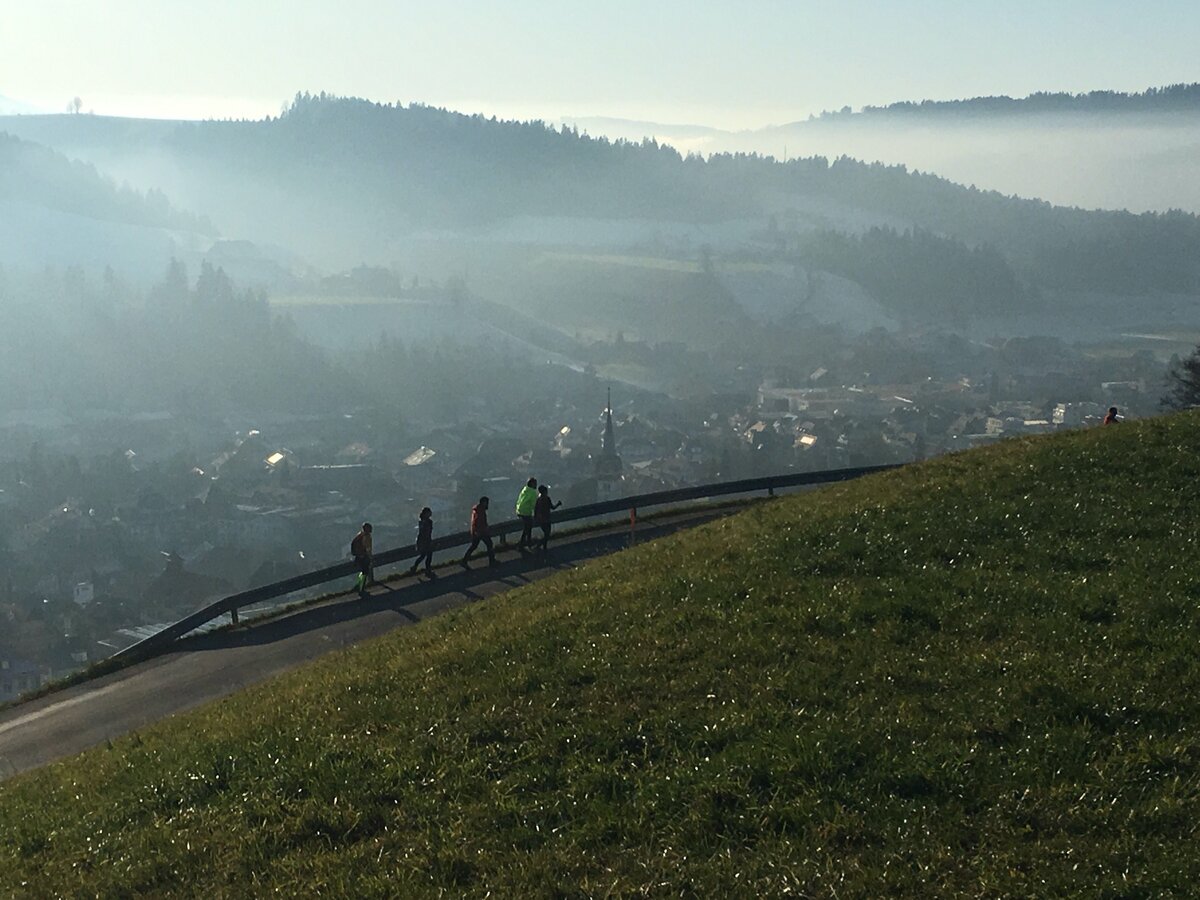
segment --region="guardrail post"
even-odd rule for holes
[[[774,498],[775,496],[774,485],[768,487],[768,494],[769,498]]]

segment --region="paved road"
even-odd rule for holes
[[[511,551],[499,555],[502,565],[492,570],[476,558],[471,571],[443,567],[437,581],[407,578],[376,588],[370,598],[358,600],[346,595],[275,620],[186,639],[171,652],[111,674],[0,712],[0,779],[40,766],[139,729],[153,722],[209,702],[313,660],[331,650],[361,642],[456,607],[516,588],[591,558],[611,553],[629,545],[628,528],[622,527],[565,538],[552,547],[551,558],[522,557]],[[638,526],[638,542],[710,520],[730,510],[683,512]]]

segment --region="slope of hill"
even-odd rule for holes
[[[175,209],[159,189],[143,192],[115,184],[89,164],[71,160],[49,148],[0,132],[0,265],[14,265],[36,270],[46,265],[81,266],[99,269],[111,264],[116,270],[158,274],[172,256],[209,246],[214,231],[207,220]]]
[[[1069,206],[1139,211],[1200,210],[1200,84],[1178,84],[1137,93],[1098,91],[1086,93],[1039,92],[1023,98],[996,96],[954,100],[903,101],[884,106],[826,112],[807,120],[737,132],[660,123],[581,118],[566,119],[570,124],[593,134],[639,140],[647,135],[687,153],[757,153],[780,158],[817,155],[875,160],[935,173],[954,182]]]
[[[119,187],[88,164],[72,160],[43,146],[0,132],[0,200],[32,203],[62,212],[75,214],[100,221],[168,229],[175,229],[211,233],[212,227],[201,219],[173,208],[164,195],[155,189],[143,194],[126,186]]]
[[[1133,94],[1101,90],[1087,94],[1039,93],[1024,98],[986,97],[963,100],[909,102],[826,114],[814,119],[752,131],[699,138],[677,137],[669,129],[653,132],[668,143],[678,140],[699,152],[755,152],[776,155],[841,155],[905,165],[966,184],[1070,206],[1164,212],[1171,209],[1200,210],[1200,83],[1159,88]]]
[[[29,114],[38,114],[42,111],[26,103],[2,96],[0,96],[0,116],[20,115]]]
[[[1189,894],[1200,874],[1193,833],[1200,809],[1200,669],[1194,650],[1200,568],[1195,551],[1200,515],[1185,489],[1199,476],[1200,417],[1195,414],[1002,445],[768,505],[693,532],[642,547],[326,660],[301,672],[0,787],[0,886],[15,895],[304,893],[346,896],[422,895],[975,896],[1160,896]]]

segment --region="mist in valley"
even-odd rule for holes
[[[563,121],[588,133],[633,141],[649,136],[689,154],[752,153],[781,159],[811,156],[877,161],[935,174],[962,185],[1084,209],[1123,209],[1135,212],[1200,209],[1200,93],[1192,86],[1180,85],[1151,92],[1145,99],[1140,94],[1038,95],[1026,99],[984,98],[969,101],[908,103],[885,107],[827,112],[797,122],[741,131],[683,125],[585,117],[564,117]]]
[[[1197,126],[1185,112],[881,112],[838,114],[770,131],[731,134],[701,127],[639,136],[640,122],[520,122],[426,106],[300,92],[277,115],[255,121],[160,121],[74,114],[0,116],[0,550],[17,654],[60,672],[131,642],[139,629],[173,618],[212,598],[345,557],[345,532],[370,518],[380,547],[410,541],[414,512],[425,506],[454,528],[484,487],[500,496],[534,472],[570,504],[717,480],[920,459],[1008,437],[1092,424],[1114,402],[1130,415],[1156,414],[1169,371],[1200,337],[1200,220],[1187,211]],[[609,390],[622,471],[614,483],[598,464]],[[98,599],[77,612],[80,585]]]

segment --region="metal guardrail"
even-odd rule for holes
[[[642,509],[723,496],[764,492],[773,496],[775,489],[840,482],[895,468],[898,465],[880,465],[763,477],[675,489],[626,497],[555,511],[553,522],[557,524],[603,517]],[[351,576],[358,573],[357,563],[349,561],[228,596],[212,603],[110,657],[117,661],[129,661],[150,656],[191,632],[224,615],[230,615],[235,623],[241,608]],[[415,543],[374,554],[374,565],[377,569],[417,557]],[[431,546],[434,552],[469,545],[471,538],[468,530],[445,535],[434,540]],[[515,519],[491,525],[490,534],[495,538],[521,531],[522,523]]]

